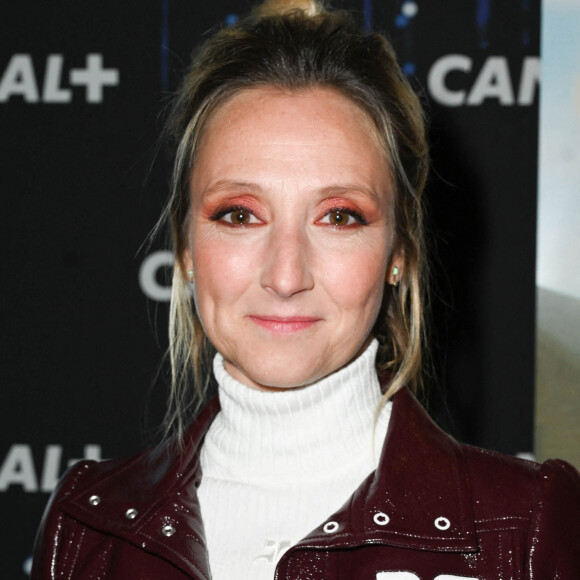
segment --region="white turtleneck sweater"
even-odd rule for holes
[[[378,344],[374,340],[363,354],[343,369],[307,387],[277,392],[257,390],[240,383],[226,372],[221,354],[214,358],[214,371],[219,387],[220,411],[208,431],[201,452],[202,480],[198,491],[208,547],[213,580],[272,580],[277,562],[286,550],[322,523],[348,499],[364,479],[376,468],[389,421],[391,404],[384,405],[374,430],[374,417],[381,398],[380,388],[374,365]]]

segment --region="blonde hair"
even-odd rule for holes
[[[203,400],[211,377],[211,361],[215,351],[206,337],[196,312],[182,260],[187,241],[190,205],[189,181],[201,135],[211,114],[231,96],[253,87],[268,86],[291,90],[319,87],[333,88],[361,107],[373,121],[386,151],[394,184],[394,253],[403,256],[400,284],[396,289],[386,283],[382,307],[373,330],[380,343],[376,366],[379,372],[387,371],[393,376],[384,400],[406,384],[416,391],[421,382],[424,334],[425,253],[423,235],[423,214],[421,200],[429,165],[422,107],[398,65],[392,47],[381,34],[362,32],[347,13],[327,10],[318,2],[305,0],[270,0],[260,5],[247,18],[219,31],[199,48],[185,77],[168,121],[167,130],[174,156],[171,194],[164,214],[170,220],[175,258],[169,329],[172,384],[165,426],[181,437],[187,424]]]

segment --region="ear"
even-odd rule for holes
[[[186,248],[178,259],[177,262],[181,271],[182,276],[187,280],[189,280],[191,276],[187,273],[193,271],[193,263],[190,249]]]
[[[404,253],[401,249],[397,249],[391,254],[387,268],[386,279],[387,283],[393,286],[398,286],[403,276],[405,263]]]

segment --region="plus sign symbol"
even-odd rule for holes
[[[86,57],[86,63],[85,68],[71,69],[69,80],[70,84],[74,86],[85,86],[86,100],[89,103],[99,103],[103,101],[103,88],[106,86],[115,86],[119,84],[119,73],[118,69],[108,69],[104,68],[102,54],[88,54]]]

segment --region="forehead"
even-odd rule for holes
[[[336,121],[343,125],[348,117],[350,121],[349,125],[358,125],[365,129],[370,129],[376,135],[376,128],[371,118],[363,108],[334,88],[328,87],[310,87],[292,90],[269,86],[259,86],[243,90],[231,96],[221,103],[211,115],[206,124],[206,131],[226,120],[231,123],[238,119],[242,120],[247,116],[252,116],[256,122],[263,119],[272,120],[272,115],[276,115],[281,123],[287,115],[300,114],[321,122]]]
[[[373,121],[361,107],[334,89],[317,87],[292,91],[283,90],[272,87],[258,87],[245,90],[231,97],[218,107],[209,118],[202,133],[196,157],[196,167],[217,164],[223,168],[231,162],[247,159],[251,169],[256,170],[256,152],[264,163],[270,158],[278,163],[305,165],[311,169],[316,163],[328,163],[342,159],[344,163],[361,165],[361,171],[368,170],[372,172],[380,166],[384,170],[388,164],[385,152]]]

